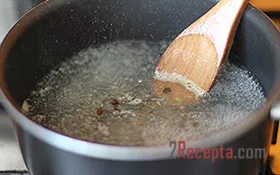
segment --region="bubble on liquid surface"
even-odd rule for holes
[[[59,68],[51,71],[30,95],[27,100],[33,103],[27,107],[30,118],[35,120],[37,115],[48,116],[41,120],[40,124],[50,129],[69,136],[93,142],[117,145],[157,145],[168,144],[170,140],[191,140],[208,136],[222,130],[227,130],[239,124],[263,103],[265,99],[260,86],[247,69],[238,67],[230,63],[225,64],[222,71],[219,75],[217,82],[210,92],[200,99],[199,103],[187,106],[164,106],[164,100],[154,96],[151,90],[152,78],[158,60],[170,42],[165,41],[159,42],[135,41],[117,41],[112,43],[104,44],[97,48],[92,47],[82,51],[66,62],[61,64]],[[112,99],[117,99],[119,104],[112,105]],[[96,114],[97,109],[101,114],[100,115]]]

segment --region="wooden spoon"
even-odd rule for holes
[[[225,58],[228,56],[240,19],[248,4],[249,0],[220,0],[214,7],[187,28],[173,41],[162,56],[157,65],[153,79],[153,90],[156,95],[162,97],[167,98],[169,102],[192,103],[196,102],[200,97],[210,90],[214,83],[220,66]]]

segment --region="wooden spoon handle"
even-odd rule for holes
[[[207,37],[211,41],[212,41],[216,49],[218,56],[218,65],[220,64],[223,58],[228,56],[229,50],[232,44],[233,40],[233,36],[235,33],[243,12],[246,8],[249,0],[220,0],[220,2],[215,5],[212,9],[205,14],[198,20],[191,25],[178,36],[178,38],[182,36],[193,34],[198,34]]]

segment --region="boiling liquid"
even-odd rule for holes
[[[88,48],[61,65],[58,69],[51,71],[30,95],[23,106],[25,111],[31,118],[47,128],[72,137],[93,142],[117,145],[157,145],[168,144],[170,140],[191,140],[206,137],[222,130],[227,130],[239,124],[245,119],[264,102],[265,98],[260,86],[247,69],[238,67],[228,62],[220,73],[216,84],[207,95],[200,99],[199,103],[186,106],[175,105],[166,107],[163,100],[154,96],[151,89],[153,75],[157,62],[169,43],[164,41],[156,43],[144,41],[118,41],[95,48]],[[121,103],[116,107],[111,104],[112,99],[117,99]],[[100,116],[96,112],[96,108],[102,108],[103,112]]]

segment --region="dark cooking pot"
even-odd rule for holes
[[[266,148],[266,156],[252,159],[235,159],[231,160],[217,159],[214,164],[209,159],[176,159],[176,150],[174,155],[170,156],[172,149],[169,145],[160,147],[120,147],[91,143],[71,138],[49,130],[33,122],[19,111],[22,103],[37,82],[56,65],[83,49],[91,45],[103,43],[115,39],[144,39],[148,40],[173,39],[186,27],[208,10],[215,4],[217,0],[132,0],[128,1],[120,0],[46,0],[26,14],[10,31],[1,45],[0,56],[0,80],[5,108],[14,122],[20,147],[26,164],[31,173],[35,175],[107,175],[111,174],[122,175],[153,175],[158,174],[162,175],[179,174],[184,175],[189,174],[196,175],[200,174],[215,175],[251,175],[258,174],[263,166],[267,161],[269,147],[272,139],[274,120],[280,117],[277,108],[270,116],[271,106],[275,104],[280,93],[280,35],[277,29],[265,15],[251,5],[248,6],[242,19],[230,54],[231,61],[246,65],[253,73],[263,86],[267,99],[264,105],[249,118],[230,130],[216,133],[209,137],[200,140],[187,142],[187,147],[194,148],[209,148],[223,146],[235,149],[240,148]]]

